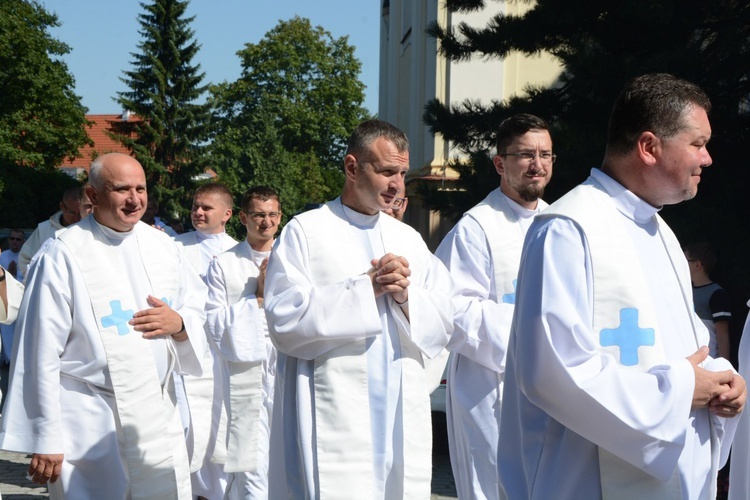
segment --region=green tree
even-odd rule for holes
[[[560,0],[537,0],[534,7],[521,16],[496,15],[483,29],[462,25],[448,31],[434,24],[428,32],[438,38],[443,56],[458,61],[473,57],[502,58],[514,52],[532,55],[545,50],[559,59],[565,69],[556,83],[548,88],[528,88],[526,94],[504,102],[494,102],[484,106],[471,101],[452,105],[435,101],[426,104],[424,119],[432,131],[459,145],[464,151],[489,150],[495,126],[504,118],[518,112],[531,112],[550,121],[558,160],[546,199],[553,200],[587,177],[589,169],[600,164],[603,153],[609,111],[616,96],[628,79],[648,72],[668,72],[701,85],[712,99],[713,109],[710,115],[714,136],[709,146],[715,165],[704,171],[698,195],[693,201],[665,208],[662,212],[682,242],[711,241],[721,255],[717,280],[726,286],[737,303],[737,311],[750,294],[750,263],[745,256],[750,243],[750,234],[745,228],[750,212],[743,195],[750,180],[750,112],[750,4],[739,0],[632,0],[625,2],[580,1],[575,4]],[[485,0],[447,0],[448,8],[456,13],[484,7]],[[474,171],[468,167],[462,170],[462,183],[466,186]],[[444,199],[439,205],[450,206]]]
[[[136,125],[133,137],[117,136],[122,143],[130,148],[145,169],[150,192],[165,210],[184,214],[192,196],[191,179],[206,167],[205,145],[210,121],[210,106],[198,102],[207,89],[207,85],[201,85],[205,74],[200,71],[200,65],[191,63],[200,47],[193,38],[194,33],[190,26],[195,17],[185,17],[189,1],[171,0],[155,0],[149,4],[141,3],[144,12],[138,15],[143,39],[138,46],[140,52],[133,54],[133,70],[123,72],[127,77],[122,79],[131,90],[118,93],[117,102],[143,120]]]
[[[0,4],[0,165],[16,164],[50,170],[61,164],[64,159],[79,156],[78,149],[90,141],[85,131],[85,110],[74,90],[74,79],[61,57],[71,51],[68,46],[50,36],[47,29],[59,26],[58,17],[46,11],[39,3],[20,0],[3,0]]]
[[[284,213],[291,215],[310,202],[322,202],[337,194],[343,183],[341,166],[348,136],[357,124],[369,116],[364,107],[364,86],[359,79],[361,65],[346,37],[336,39],[321,27],[312,27],[309,20],[296,17],[288,21],[282,21],[256,44],[248,43],[238,54],[242,62],[242,74],[236,81],[215,86],[212,91],[217,132],[212,146],[212,162],[224,182],[236,183],[235,189],[241,191],[252,185],[263,183],[281,190]]]

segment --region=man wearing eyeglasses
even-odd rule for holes
[[[187,438],[188,451],[191,463],[191,480],[194,497],[222,498],[226,485],[226,478],[221,466],[210,460],[215,453],[223,454],[224,446],[223,438],[217,441],[221,422],[227,418],[222,413],[222,367],[217,355],[209,343],[204,354],[203,373],[200,377],[189,375],[175,375],[177,399]],[[232,216],[233,200],[231,191],[224,185],[217,183],[210,183],[201,186],[195,191],[191,211],[191,220],[195,231],[175,236],[175,241],[182,245],[185,258],[205,283],[209,265],[216,256],[236,245],[237,241],[225,232],[226,224]]]
[[[519,270],[515,312],[507,353],[498,457],[503,499],[583,499],[715,499],[717,471],[728,453],[738,418],[746,399],[745,383],[725,359],[708,357],[709,332],[694,312],[689,268],[675,235],[657,214],[664,205],[676,204],[695,197],[702,171],[713,163],[706,146],[712,134],[708,118],[710,100],[698,86],[667,74],[646,74],[630,81],[617,99],[610,115],[604,159],[600,169],[592,169],[590,177],[535,218],[526,237]]]
[[[220,356],[225,373],[223,381],[224,401],[229,416],[225,435],[219,437],[226,442],[226,455],[219,461],[227,474],[228,482],[225,498],[240,499],[269,498],[268,489],[269,454],[271,420],[274,398],[274,379],[276,368],[276,351],[270,340],[264,309],[264,284],[268,260],[281,219],[281,210],[278,194],[267,186],[258,186],[249,190],[242,199],[240,219],[247,231],[246,239],[212,261],[208,273],[209,299],[207,305],[207,325],[210,339]]]
[[[8,286],[13,291],[22,290],[20,283],[23,279],[17,264],[20,250],[25,240],[25,233],[19,229],[11,229],[8,237],[9,247],[0,254],[0,265],[3,269],[4,274],[0,279],[0,286],[4,291]],[[9,372],[9,366],[12,349],[14,333],[14,319],[6,318],[7,322],[0,320],[0,393],[2,397],[0,401],[0,412],[1,414],[7,391]],[[20,296],[11,311],[17,312],[20,301]],[[3,300],[3,306],[7,305],[7,300]],[[7,280],[9,284],[3,283]]]
[[[498,499],[497,451],[506,350],[514,308],[517,275],[524,237],[535,215],[548,206],[541,198],[551,177],[555,156],[552,152],[552,142],[547,123],[539,117],[528,114],[519,114],[506,119],[499,126],[496,139],[497,155],[492,159],[500,179],[499,186],[480,203],[467,212],[441,243],[435,254],[447,265],[462,297],[462,304],[456,312],[454,333],[447,347],[451,351],[447,379],[446,410],[451,461],[459,499]]]
[[[403,221],[404,214],[406,209],[408,205],[408,197],[397,197],[391,207],[391,208],[384,210],[383,212],[395,218],[400,221]]]
[[[31,260],[37,252],[47,240],[55,236],[56,231],[76,223],[81,220],[81,215],[79,206],[82,194],[82,186],[68,188],[63,194],[62,199],[59,205],[60,210],[51,216],[48,220],[41,222],[23,245],[21,249],[18,262],[22,275],[26,276],[29,264]]]
[[[453,284],[443,264],[430,253],[418,232],[383,213],[404,190],[404,179],[409,167],[408,140],[403,132],[380,119],[362,122],[351,135],[344,161],[345,183],[341,196],[319,208],[296,216],[283,230],[269,260],[265,286],[265,304],[270,336],[278,350],[277,379],[272,434],[269,498],[429,498],[431,470],[431,419],[425,362],[441,353],[453,329]]]

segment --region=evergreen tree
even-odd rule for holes
[[[184,213],[193,191],[192,178],[203,171],[206,165],[205,148],[210,120],[210,107],[197,102],[208,88],[201,84],[204,77],[199,65],[191,63],[199,49],[190,25],[195,18],[185,16],[189,2],[177,0],[155,0],[150,4],[140,3],[144,10],[139,16],[142,40],[138,46],[140,52],[133,54],[133,70],[123,72],[127,77],[122,79],[131,90],[119,93],[118,103],[142,120],[135,127],[134,136],[118,136],[122,143],[132,149],[136,157],[145,169],[151,197],[155,197],[163,209],[173,213]]]
[[[58,18],[44,9],[39,3],[22,0],[3,0],[0,4],[0,165],[13,164],[39,168],[51,171],[65,159],[79,156],[79,148],[90,142],[85,130],[85,108],[81,105],[80,97],[74,94],[74,79],[61,57],[71,51],[69,47],[50,36],[47,29],[59,26]]]

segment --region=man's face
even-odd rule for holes
[[[279,201],[270,199],[266,200],[252,199],[248,208],[240,213],[240,219],[242,224],[246,227],[248,243],[255,248],[264,246],[268,243],[272,241],[278,229],[278,225],[281,219],[280,206]]]
[[[80,221],[81,217],[79,203],[75,198],[69,197],[63,199],[60,203],[59,207],[62,213],[61,222],[64,227],[74,224]]]
[[[79,205],[80,218],[83,218],[90,214],[93,210],[93,205],[90,198],[84,190]]]
[[[135,159],[122,155],[116,155],[107,160],[102,169],[103,187],[99,190],[90,185],[87,192],[94,206],[94,216],[99,223],[116,231],[123,232],[130,231],[140,220],[144,213],[147,205],[147,194],[145,174],[141,166]]]
[[[191,211],[191,218],[193,226],[197,231],[207,234],[216,234],[224,232],[226,223],[230,218],[232,214],[232,207],[227,205],[223,196],[216,193],[202,193],[197,195],[194,199]]]
[[[660,140],[660,145],[657,164],[653,166],[653,175],[649,181],[654,194],[652,203],[659,205],[675,204],[685,200],[691,199],[696,196],[702,170],[712,164],[712,160],[707,150],[707,144],[711,136],[711,127],[705,110],[699,107],[693,107],[683,115],[684,125],[682,131],[672,137]]]
[[[409,168],[409,151],[399,152],[393,143],[381,136],[372,143],[368,152],[364,158],[357,158],[352,155],[347,155],[345,159],[345,168],[348,182],[353,183],[354,200],[349,200],[352,209],[362,213],[373,215],[382,210],[390,209],[400,192],[405,192],[404,178]]]
[[[493,162],[497,171],[501,176],[501,190],[504,194],[520,204],[535,202],[539,198],[543,196],[544,190],[551,177],[553,168],[552,160],[543,160],[540,155],[552,155],[552,141],[548,130],[532,129],[522,135],[515,137],[505,150],[494,157]],[[533,155],[532,159],[525,159],[514,155]]]
[[[16,232],[12,231],[9,236],[9,247],[12,252],[18,253],[21,249],[25,240],[25,236],[23,232]]]

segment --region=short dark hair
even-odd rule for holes
[[[227,186],[219,183],[207,183],[197,188],[194,194],[194,199],[200,195],[219,195],[230,208],[234,206],[234,201],[232,193]]]
[[[399,153],[408,151],[409,147],[409,142],[405,133],[396,127],[389,123],[378,119],[372,119],[360,123],[355,129],[349,139],[346,154],[363,157],[367,154],[372,143],[377,139],[381,137],[386,139],[394,145]]]
[[[548,124],[541,118],[532,114],[522,113],[505,119],[499,125],[496,137],[497,154],[504,153],[506,148],[511,144],[514,138],[521,136],[531,130],[549,130]]]
[[[666,139],[674,136],[684,129],[684,116],[695,107],[702,108],[708,113],[711,108],[710,99],[699,86],[666,73],[656,73],[639,76],[633,79],[626,85],[613,105],[609,120],[607,138],[607,152],[616,155],[626,154],[634,148],[642,132],[650,131],[659,138]]]
[[[710,243],[704,242],[697,242],[684,246],[683,251],[689,259],[700,261],[705,270],[710,273],[714,268],[717,261],[717,257],[713,247]]]
[[[241,207],[242,211],[247,211],[249,208],[252,200],[261,200],[259,201],[276,200],[279,204],[279,209],[281,205],[278,194],[275,190],[267,186],[255,186],[247,191],[242,198]]]
[[[19,234],[23,237],[24,241],[26,239],[25,234],[25,233],[22,229],[14,228],[12,229],[10,229],[8,234],[10,236],[14,234]]]

